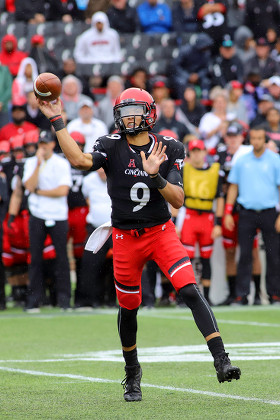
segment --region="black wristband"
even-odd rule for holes
[[[215,217],[215,225],[222,226],[222,217]]]
[[[152,187],[159,189],[163,189],[166,185],[167,184],[167,180],[165,179],[158,173],[157,175],[152,177],[150,175],[151,183]]]
[[[66,127],[65,126],[61,115],[58,115],[54,116],[49,118],[49,119],[55,131],[59,131]]]

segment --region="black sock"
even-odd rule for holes
[[[123,356],[127,367],[128,366],[134,366],[139,365],[137,354],[137,348],[132,349],[134,350],[128,351],[124,351],[123,349]]]
[[[229,296],[233,298],[235,298],[235,289],[236,279],[236,275],[231,275],[233,276],[227,276],[228,280],[229,290]]]
[[[258,274],[256,275],[257,274],[253,275],[253,279],[255,286],[255,296],[258,297],[260,296],[260,289],[261,275]]]
[[[225,351],[222,339],[220,336],[210,339],[207,343],[208,347],[214,359],[218,356],[224,353],[225,353]]]

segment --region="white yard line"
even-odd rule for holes
[[[242,396],[219,393],[208,391],[197,390],[189,388],[180,388],[168,386],[163,386],[143,383],[140,385],[144,388],[151,388],[163,390],[174,391],[195,394],[208,396],[209,397],[229,399],[267,404],[272,405],[280,405],[280,401],[276,401],[263,399],[254,397],[246,397]],[[29,375],[61,378],[74,379],[79,381],[83,381],[99,383],[109,383],[120,384],[120,381],[107,379],[98,378],[83,376],[82,375],[64,374],[52,373],[39,371],[27,370],[4,367],[0,366],[0,370],[8,372],[25,374]]]

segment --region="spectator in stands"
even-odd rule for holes
[[[266,119],[267,113],[273,106],[274,105],[272,97],[268,94],[264,93],[259,96],[258,100],[257,111],[256,117],[250,122],[250,128],[261,125],[266,122]]]
[[[115,101],[120,94],[124,89],[124,83],[122,78],[113,74],[107,81],[106,94],[104,98],[98,103],[96,111],[96,117],[105,123],[110,133],[115,128],[113,112],[113,106],[115,105]]]
[[[151,82],[151,93],[154,99],[156,105],[157,117],[160,117],[161,113],[161,105],[163,100],[169,98],[170,96],[170,92],[169,88],[167,84],[167,78],[163,76],[156,76]]]
[[[202,139],[204,140],[206,148],[210,151],[215,148],[218,143],[225,133],[228,123],[229,119],[229,115],[227,113],[228,96],[228,92],[221,88],[216,87],[212,89],[209,96],[212,101],[212,108],[210,112],[208,112],[201,118],[199,126],[199,132]]]
[[[264,130],[265,129],[266,133],[270,139],[274,141],[279,149],[280,145],[280,112],[278,108],[273,107],[268,110],[268,111],[266,115],[266,120],[263,125]]]
[[[264,1],[260,0],[251,0],[246,2],[245,15],[245,19],[244,24],[249,27],[252,31],[255,39],[262,37],[266,37],[267,28],[271,27],[271,25],[279,29],[280,14],[279,7],[279,2],[276,0],[268,0]]]
[[[21,105],[14,104],[13,106],[12,104],[12,122],[9,123],[3,126],[0,130],[0,141],[5,140],[10,140],[10,138],[23,133],[36,129],[35,125],[31,123],[26,121],[26,115],[25,106],[21,104]]]
[[[92,17],[96,12],[101,11],[106,13],[110,5],[111,0],[89,0],[88,3],[85,13],[86,15],[86,22],[89,23],[90,23]]]
[[[249,28],[243,25],[236,29],[236,30],[234,34],[234,42],[236,49],[236,54],[237,56],[241,61],[244,67],[248,60],[255,56],[255,42],[254,38],[253,33]]]
[[[23,2],[22,0],[15,0],[15,18],[17,21],[21,21],[32,24],[39,24],[45,22],[45,0],[31,0],[27,2]]]
[[[62,79],[62,83],[61,98],[62,99],[64,108],[66,112],[68,121],[70,121],[78,117],[79,109],[79,104],[81,100],[86,99],[91,99],[82,93],[82,83],[78,77],[71,75],[69,75]]]
[[[141,31],[147,33],[163,33],[170,32],[172,28],[172,15],[170,7],[165,3],[161,3],[157,0],[145,0],[137,7],[137,11],[140,23]]]
[[[91,99],[87,98],[80,101],[79,106],[79,117],[71,121],[67,126],[69,132],[77,131],[83,134],[85,138],[86,142],[84,150],[85,153],[91,153],[93,149],[93,146],[98,137],[108,134],[108,129],[104,122],[94,117],[94,105]]]
[[[85,19],[85,11],[87,2],[82,0],[59,0],[61,1],[53,0],[45,0],[45,10],[44,14],[47,21],[61,21],[66,23],[79,20],[84,21]]]
[[[194,0],[178,0],[172,3],[172,11],[173,31],[175,31],[181,35],[184,33],[193,33],[198,31],[197,15],[197,11]]]
[[[150,91],[149,75],[147,70],[143,67],[136,67],[128,77],[125,83],[125,88],[135,87],[149,91]]]
[[[205,114],[206,110],[203,104],[199,101],[195,87],[191,84],[187,84],[185,88],[183,98],[181,104],[178,106],[176,115],[177,115],[178,120],[182,122],[188,127],[189,131],[193,133],[197,133],[197,128],[203,115]]]
[[[67,251],[68,214],[67,197],[70,188],[72,184],[71,178],[70,165],[65,159],[53,153],[55,143],[50,132],[42,131],[40,134],[38,148],[35,156],[27,159],[24,168],[23,183],[30,193],[28,200],[28,204],[30,213],[29,226],[30,244],[31,262],[29,268],[29,276],[30,282],[26,310],[30,312],[37,312],[42,302],[43,287],[42,259],[44,243],[47,233],[51,236],[56,252],[56,283],[55,287],[58,305],[61,309],[66,310],[70,308],[71,289],[70,282],[70,272]]]
[[[36,62],[39,73],[48,72],[52,73],[57,74],[59,67],[58,62],[54,55],[51,54],[45,46],[45,39],[43,35],[36,34],[31,37],[31,49],[29,53],[29,57],[33,58]]]
[[[244,72],[246,76],[252,70],[260,72],[261,79],[267,79],[278,73],[279,69],[279,65],[270,55],[270,47],[268,42],[266,38],[258,38],[256,41],[256,52],[255,56],[250,59],[245,66]]]
[[[222,43],[219,49],[219,53],[213,60],[210,69],[212,86],[220,86],[224,89],[230,80],[237,80],[242,83],[243,81],[243,72],[244,74],[243,66],[241,60],[237,57],[234,44],[230,36],[228,34],[223,37]]]
[[[275,75],[268,79],[267,82],[266,86],[268,90],[268,91],[271,96],[273,100],[274,104],[275,107],[280,110],[280,76]]]
[[[10,34],[6,34],[2,39],[1,43],[0,62],[3,65],[8,67],[12,76],[15,77],[17,75],[20,63],[28,54],[17,49],[17,39],[14,35]]]
[[[33,85],[34,81],[38,75],[38,69],[35,61],[31,57],[26,57],[21,61],[18,72],[16,77],[13,81],[12,88],[12,103],[17,104],[26,104],[27,100],[27,93],[33,90]]]
[[[139,27],[138,16],[136,9],[128,5],[128,0],[111,0],[111,5],[107,11],[107,15],[110,23],[110,27],[114,29],[120,33],[135,33]]]
[[[58,67],[54,73],[62,80],[67,76],[70,75],[76,76],[80,81],[82,84],[82,93],[94,99],[94,96],[90,88],[89,78],[86,76],[79,74],[78,76],[77,71],[77,64],[74,58],[70,56],[62,60],[62,65]]]
[[[173,99],[163,99],[160,106],[161,110],[161,114],[156,123],[154,130],[155,132],[159,132],[163,130],[169,130],[173,131],[176,135],[177,139],[182,142],[185,135],[189,134],[189,131],[185,125],[181,122],[177,120],[176,115],[176,108],[175,103]]]
[[[114,29],[110,28],[108,17],[104,12],[97,12],[92,17],[91,28],[87,30],[78,37],[77,36],[74,52],[74,57],[77,63],[81,63],[85,64],[122,62],[119,34]]]
[[[196,0],[196,6],[198,11],[197,16],[199,26],[198,27],[198,32],[203,32],[209,35],[214,41],[212,45],[212,51],[214,54],[218,52],[218,48],[221,44],[224,35],[229,33],[227,18],[228,8],[228,0],[214,0],[210,1],[200,0]]]
[[[227,111],[234,114],[236,118],[238,121],[242,121],[246,124],[250,123],[249,122],[248,114],[246,104],[244,99],[242,95],[243,95],[243,85],[240,81],[236,80],[231,80],[226,87],[229,93],[229,98],[227,107]]]
[[[99,251],[95,255],[91,251],[85,250],[82,259],[81,282],[77,285],[75,305],[76,308],[89,306],[94,307],[101,307],[105,302],[105,275],[109,268],[109,278],[111,295],[110,297],[110,303],[115,303],[116,299],[113,284],[112,257],[112,237],[110,236]],[[107,179],[104,169],[100,168],[96,172],[92,172],[83,179],[82,191],[89,205],[89,212],[87,216],[87,227],[88,237],[100,226],[110,220],[111,206],[111,201],[107,191]],[[105,258],[110,251],[110,258]]]
[[[51,129],[51,125],[50,123],[39,110],[38,103],[34,93],[33,88],[31,91],[27,92],[27,102],[25,107],[26,113],[26,121],[33,124],[37,127],[42,130],[49,130]]]
[[[187,83],[200,86],[202,90],[202,95],[204,98],[208,97],[208,92],[210,88],[210,81],[208,68],[211,54],[210,49],[213,43],[212,39],[206,33],[199,33],[193,45],[187,44],[182,46],[179,51],[178,57],[174,59],[170,66],[169,73],[172,91],[174,95],[175,99],[182,99],[184,90]]]
[[[275,43],[274,47],[271,52],[271,56],[278,64],[280,61],[280,37],[278,37]]]
[[[1,127],[9,122],[9,110],[8,112],[9,104],[11,99],[12,79],[12,77],[8,67],[4,65],[2,65],[0,60],[0,127]]]

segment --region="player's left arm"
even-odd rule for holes
[[[165,161],[166,157],[165,153],[167,146],[163,146],[162,142],[156,143],[147,160],[143,151],[141,154],[143,168],[147,173],[153,181],[154,187],[157,188],[166,201],[170,203],[175,209],[179,209],[183,205],[184,201],[184,192],[181,186],[175,184],[174,176],[177,177],[171,171],[166,180],[160,175],[159,170],[161,164]]]

